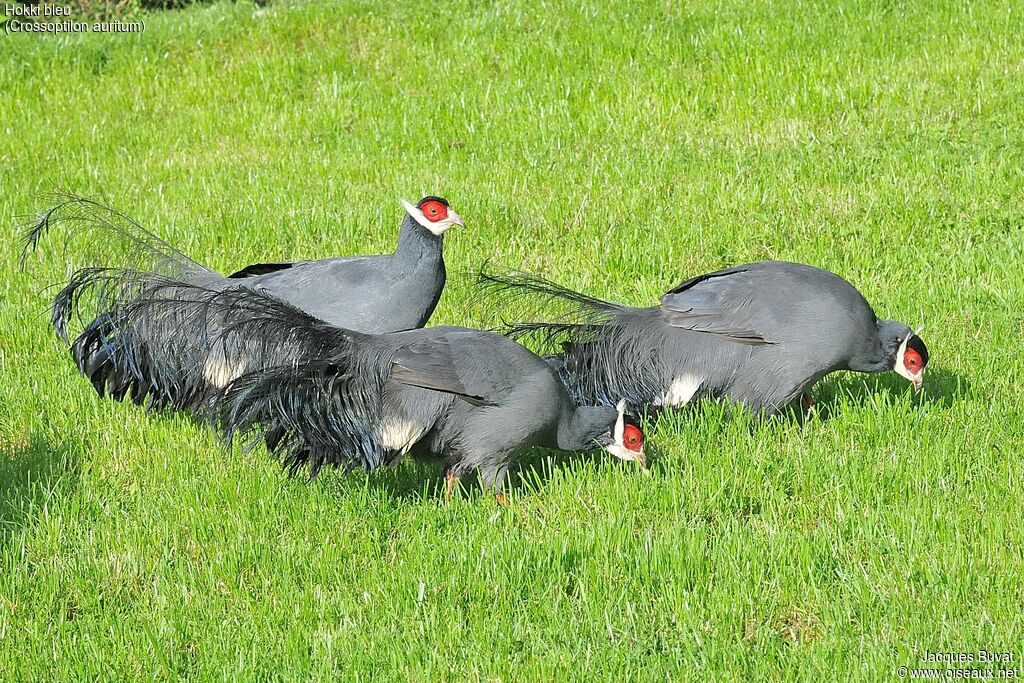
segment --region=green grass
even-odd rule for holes
[[[661,2],[541,4],[497,2],[275,4],[263,12],[239,2],[146,16],[146,35],[6,36],[0,41],[0,217],[4,223],[0,315],[0,680],[194,679],[391,680],[748,680],[768,678],[889,680],[929,650],[1022,650],[1022,524],[1024,240],[1024,13],[1019,3],[843,2]],[[598,455],[534,454],[506,510],[474,491],[446,506],[436,492],[438,472],[406,466],[394,472],[289,481],[264,454],[226,456],[204,427],[97,399],[48,328],[44,286],[70,273],[62,259],[32,259],[27,273],[17,272],[16,218],[46,206],[45,193],[62,187],[107,200],[200,260],[224,270],[261,260],[382,252],[392,247],[400,214],[396,198],[441,192],[470,225],[446,240],[450,271],[471,270],[487,260],[545,274],[589,293],[644,304],[689,275],[747,260],[782,257],[832,269],[858,286],[884,317],[925,324],[932,359],[922,396],[898,378],[836,374],[816,388],[819,416],[753,426],[710,404],[665,421],[650,435],[653,477]],[[495,320],[454,280],[432,322],[487,325]]]

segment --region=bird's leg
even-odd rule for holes
[[[508,507],[509,503],[508,499],[503,490],[507,476],[509,466],[500,460],[498,464],[494,466],[481,468],[480,472],[483,488],[494,492],[496,503],[502,507]]]
[[[812,395],[808,392],[802,394],[800,401],[803,408],[809,411],[814,407],[814,401]]]
[[[446,492],[446,502],[449,504],[454,494],[454,491],[458,483],[458,477],[454,471],[455,470],[450,470],[445,474]]]

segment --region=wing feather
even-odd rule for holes
[[[661,299],[662,318],[671,326],[696,332],[713,334],[739,344],[764,345],[773,343],[751,323],[750,307],[758,294],[755,287],[741,275],[749,269],[743,266],[723,270],[693,278],[666,293]]]
[[[443,338],[419,340],[398,350],[392,357],[391,378],[403,384],[453,394],[475,406],[495,405],[483,395],[486,388],[481,385],[472,390],[466,386],[466,380],[459,375],[448,340]]]

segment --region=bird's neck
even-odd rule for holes
[[[871,373],[888,371],[893,369],[897,352],[902,341],[910,334],[911,330],[905,325],[896,321],[878,320],[877,325],[877,333],[864,342],[858,353],[850,360],[849,369],[854,371]]]
[[[557,446],[560,450],[573,451],[585,451],[592,450],[597,447],[596,441],[600,436],[614,427],[617,414],[616,409],[609,407],[600,407],[587,406],[568,409],[563,412],[558,425],[557,440]]]
[[[417,223],[408,213],[401,224],[397,248],[394,255],[413,257],[417,259],[428,258],[441,258],[443,253],[443,237],[435,235],[427,229]]]

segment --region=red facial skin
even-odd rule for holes
[[[448,218],[448,210],[446,206],[440,202],[434,200],[425,202],[419,207],[425,217],[432,222],[437,222]]]
[[[623,432],[623,443],[626,449],[635,452],[640,452],[643,447],[644,437],[642,431],[634,425],[625,425]]]
[[[915,349],[907,348],[904,353],[903,362],[904,366],[910,373],[915,375],[923,369],[923,362],[919,353]]]

